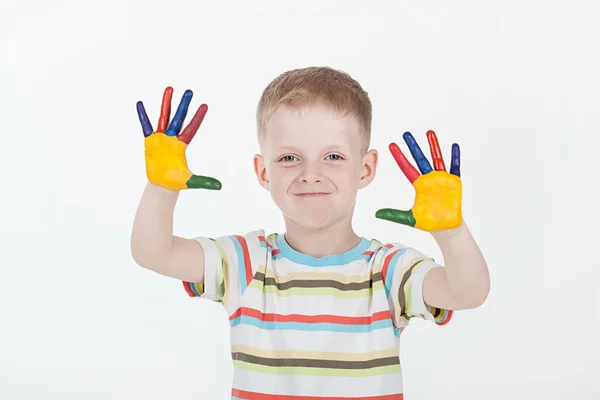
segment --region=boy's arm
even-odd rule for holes
[[[459,227],[454,229],[432,233],[443,254],[445,268],[435,268],[428,273],[423,284],[423,298],[426,304],[435,307],[454,310],[476,308],[484,303],[489,293],[490,287],[490,278],[487,264],[469,229],[464,222]]]
[[[426,305],[440,309],[453,310],[474,308],[483,304],[489,294],[490,280],[487,265],[479,248],[462,218],[462,185],[460,169],[460,147],[455,142],[452,146],[452,155],[449,174],[447,171],[437,137],[434,131],[430,130],[427,135],[434,167],[429,162],[410,132],[406,132],[403,136],[416,162],[419,171],[408,161],[396,143],[390,144],[389,148],[399,167],[416,190],[415,202],[412,209],[407,211],[386,208],[377,211],[376,217],[414,227],[431,233],[442,251],[446,268],[432,268],[425,277],[422,286],[422,296]]]
[[[135,217],[131,238],[131,252],[136,263],[143,267],[163,275],[183,281],[202,283],[204,279],[204,253],[200,244],[195,240],[178,237],[173,235],[173,221],[174,209],[180,192],[160,187],[148,182],[141,199]]]
[[[200,244],[194,240],[173,236],[173,214],[180,190],[191,189],[200,189],[219,190],[222,184],[214,178],[195,175],[189,171],[185,154],[186,149],[197,132],[207,112],[207,104],[201,104],[189,124],[181,132],[193,94],[191,90],[186,90],[172,120],[170,119],[173,88],[168,86],[164,91],[159,122],[155,132],[142,102],[138,102],[136,106],[144,137],[146,172],[149,181],[142,196],[135,218],[131,239],[131,252],[134,259],[139,265],[158,273],[184,281],[198,283],[204,283],[204,252]]]

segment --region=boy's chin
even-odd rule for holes
[[[295,225],[304,229],[311,230],[320,230],[328,228],[335,225],[336,219],[333,215],[329,214],[329,215],[318,216],[318,215],[311,216],[301,215],[288,216],[285,218],[287,224],[291,223]]]

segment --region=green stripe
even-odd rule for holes
[[[278,289],[283,290],[300,287],[305,288],[334,288],[339,290],[352,291],[367,289],[371,287],[373,283],[382,280],[381,273],[377,272],[367,279],[359,282],[342,282],[331,279],[297,279],[281,282],[277,282],[273,276],[265,277],[265,273],[259,272],[255,275],[255,280],[264,281],[265,286],[276,286]]]
[[[423,266],[424,262],[429,259],[419,259],[410,267],[406,271],[403,275],[399,284],[398,291],[398,304],[400,308],[401,312],[400,317],[404,317],[408,319],[412,317],[420,316],[420,314],[414,314],[412,311],[412,281],[409,280],[412,276],[419,268]]]
[[[242,352],[233,352],[232,359],[239,361],[251,363],[257,365],[261,365],[273,367],[299,367],[329,369],[351,369],[353,370],[374,368],[391,365],[395,365],[399,363],[399,356],[387,357],[383,357],[367,360],[343,360],[321,359],[299,358],[277,358],[265,357],[249,354]]]
[[[401,373],[401,367],[399,364],[395,365],[366,369],[350,370],[322,368],[296,367],[274,367],[258,365],[240,361],[234,361],[234,367],[248,371],[272,375],[294,375],[317,376],[346,377],[366,377],[390,374],[396,374]]]
[[[324,296],[324,295],[342,298],[359,298],[372,296],[373,291],[384,290],[383,282],[381,281],[374,283],[372,288],[353,291],[344,291],[332,288],[292,288],[284,290],[280,290],[273,286],[263,286],[263,282],[255,279],[250,283],[249,287],[260,290],[264,293],[268,293],[275,294],[280,297],[288,297],[293,295],[312,296]]]

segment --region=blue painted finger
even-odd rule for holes
[[[179,133],[181,129],[187,114],[189,106],[191,102],[193,96],[193,92],[188,89],[184,93],[175,115],[169,126],[169,127],[165,134],[169,136],[175,136]]]
[[[430,163],[425,156],[414,138],[410,132],[405,132],[403,137],[420,171],[423,175],[428,173],[433,170]]]
[[[460,148],[458,144],[454,143],[452,146],[452,151],[451,164],[450,173],[460,177]]]
[[[136,106],[139,119],[142,126],[144,137],[146,137],[150,136],[153,132],[152,124],[151,123],[148,117],[143,104],[142,101],[138,101]]]

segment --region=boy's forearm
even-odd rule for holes
[[[165,189],[148,182],[142,196],[136,213],[131,236],[131,250],[134,260],[141,266],[152,269],[154,265],[165,265],[170,259],[173,240],[173,219],[175,206],[180,192]]]
[[[487,264],[480,250],[464,221],[461,226],[452,230],[437,232],[431,232],[442,252],[446,269],[446,275],[449,287],[455,299],[467,305],[475,307],[481,305],[488,296],[490,288],[490,279]]]

